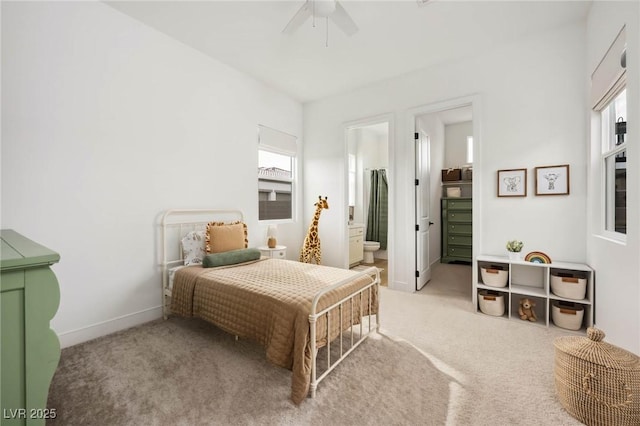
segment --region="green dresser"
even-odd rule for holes
[[[44,425],[47,419],[56,417],[55,408],[50,409],[46,407],[49,387],[60,358],[60,345],[56,334],[50,327],[50,321],[54,316],[58,308],[60,297],[58,282],[49,265],[59,262],[59,254],[26,238],[13,230],[1,230],[0,297],[0,352],[1,393],[0,397],[1,411],[0,424],[5,425]]]
[[[441,263],[450,263],[455,261],[468,262],[472,261],[472,198],[441,198],[442,227],[441,258]]]

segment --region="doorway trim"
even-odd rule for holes
[[[473,223],[472,228],[472,254],[481,253],[482,213],[482,179],[483,173],[481,152],[481,98],[479,94],[465,96],[432,103],[412,108],[406,111],[406,132],[404,140],[413,144],[416,121],[419,116],[443,111],[461,107],[471,107],[473,120],[473,151],[474,159],[473,163],[472,212]],[[472,282],[477,282],[478,276],[477,263],[474,257],[472,261]],[[415,211],[416,204],[415,195],[412,199],[411,211]],[[414,237],[414,253],[418,252]],[[475,303],[476,295],[472,295],[472,299]],[[417,267],[416,260],[414,260],[414,267]],[[415,152],[413,160],[415,163]],[[415,282],[413,288],[415,292]]]
[[[391,112],[367,117],[351,121],[346,122],[342,124],[344,142],[343,145],[343,199],[344,205],[348,207],[348,154],[349,131],[353,129],[383,123],[388,123],[388,142],[387,147],[389,163],[388,168],[388,205],[391,206],[395,205],[394,200],[396,196],[393,184],[395,177],[395,156],[394,149],[396,130],[395,114]],[[388,260],[387,287],[391,289],[395,289],[394,278],[394,256],[395,238],[394,231],[392,226],[388,226],[387,253]],[[348,234],[347,230],[348,218],[348,208],[345,208],[342,213],[345,226],[343,232],[343,246],[345,247],[343,259],[343,267],[348,269],[349,265],[348,256]],[[388,221],[389,225],[394,223],[395,217],[395,211],[391,207],[388,212]]]

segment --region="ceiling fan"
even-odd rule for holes
[[[355,34],[359,29],[341,4],[335,0],[306,0],[305,2],[285,27],[282,32],[286,34],[291,34],[296,30],[311,16],[314,20],[314,27],[316,17],[324,18],[328,21],[330,19],[348,36]]]

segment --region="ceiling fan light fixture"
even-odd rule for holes
[[[323,17],[327,17],[334,13],[336,9],[336,0],[312,0],[314,3],[313,8],[314,6],[314,12],[316,16]]]
[[[290,34],[297,30],[307,19],[312,18],[313,25],[315,28],[315,21],[316,17],[323,18],[328,22],[329,19],[343,32],[349,37],[358,31],[358,27],[338,0],[306,0],[294,16],[285,27],[282,32],[286,34]]]

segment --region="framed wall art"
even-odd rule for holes
[[[497,193],[498,197],[526,197],[527,193],[527,169],[510,169],[506,170],[498,170],[497,175]]]
[[[535,195],[568,195],[570,192],[570,173],[569,164],[564,165],[535,167]]]

